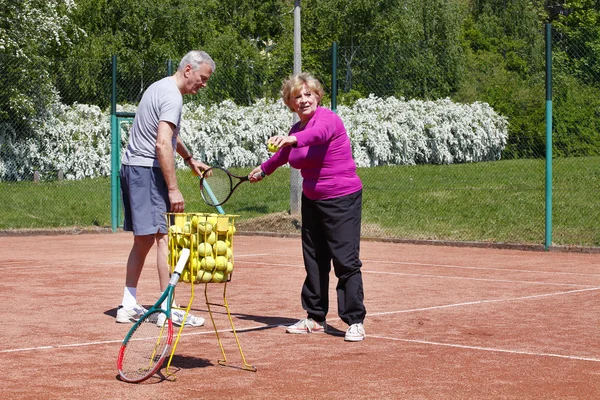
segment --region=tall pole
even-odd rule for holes
[[[332,47],[332,81],[331,86],[332,90],[331,95],[331,104],[332,108],[331,108],[333,112],[337,112],[337,42],[333,42]]]
[[[294,11],[294,58],[293,73],[296,74],[302,72],[301,41],[301,13],[300,0],[295,0]],[[299,170],[290,167],[290,215],[299,215],[301,211],[302,178],[300,174]],[[294,114],[293,123],[297,123],[299,120],[298,114]]]
[[[548,250],[552,244],[552,49],[551,42],[552,44],[551,24],[546,24],[546,99],[546,201],[545,224],[545,249]]]
[[[111,224],[112,232],[116,232],[119,224],[119,169],[120,147],[120,139],[118,122],[116,108],[117,101],[116,96],[117,61],[117,56],[113,54],[112,59],[111,106],[110,122],[111,124]]]

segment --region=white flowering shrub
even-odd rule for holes
[[[498,160],[507,142],[507,120],[493,111],[489,105],[478,102],[470,105],[458,104],[446,99],[435,101],[408,101],[391,97],[386,99],[371,96],[360,100],[352,107],[340,106],[337,110],[345,125],[351,140],[355,161],[359,167],[401,164],[444,164]],[[53,179],[60,170],[67,180],[110,175],[111,161],[110,115],[97,107],[79,104],[68,106],[56,104],[48,110],[49,117],[38,124],[37,136],[20,141],[9,125],[0,126],[0,180],[31,179],[32,171],[39,171],[42,179]],[[292,124],[292,114],[281,101],[260,99],[251,106],[238,106],[230,101],[207,107],[191,103],[184,105],[180,136],[197,158],[211,165],[252,167],[270,157],[265,144],[268,137],[287,134]],[[130,124],[121,123],[121,148],[125,151]],[[119,111],[135,111],[134,105],[119,106]],[[184,168],[183,161],[178,156],[177,167]]]
[[[371,97],[358,100],[353,107],[339,106],[337,112],[342,119],[351,138],[354,156],[358,166],[365,167],[382,165],[417,164],[446,164],[495,160],[499,160],[508,138],[508,123],[506,118],[499,115],[487,104],[478,102],[470,105],[454,103],[448,99],[434,101],[406,100],[392,97],[386,99]]]

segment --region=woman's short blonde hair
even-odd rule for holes
[[[288,108],[292,111],[294,111],[293,106],[293,99],[301,90],[304,84],[306,84],[313,94],[317,96],[319,106],[324,93],[323,88],[320,82],[310,74],[305,72],[302,72],[291,76],[286,80],[283,83],[281,90],[281,95],[282,99]]]

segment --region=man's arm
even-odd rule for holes
[[[182,195],[178,188],[177,180],[175,170],[175,166],[172,143],[172,139],[174,132],[175,126],[171,123],[164,121],[160,121],[158,127],[156,146],[156,154],[168,189],[169,199],[171,205],[170,212],[184,212],[184,200]]]

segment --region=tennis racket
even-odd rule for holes
[[[205,171],[200,181],[200,188],[202,197],[206,204],[217,207],[223,204],[227,201],[238,186],[243,183],[249,181],[248,176],[239,177],[233,174],[221,167],[212,167]],[[265,177],[264,172],[261,172],[260,176]]]
[[[159,370],[168,354],[173,342],[173,326],[171,316],[171,307],[175,287],[187,261],[190,253],[189,249],[185,248],[181,251],[178,261],[167,288],[158,300],[141,319],[137,321],[127,334],[120,349],[117,362],[119,374],[122,380],[132,383],[139,383],[147,379]],[[167,299],[165,311],[163,308],[163,304]]]

